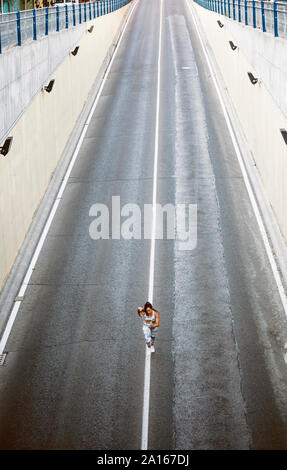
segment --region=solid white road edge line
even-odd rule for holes
[[[56,212],[71,172],[77,157],[88,127],[100,97],[107,78],[117,53],[128,24],[137,3],[136,0],[129,14],[116,47],[113,53],[111,60],[103,78],[102,82],[89,115],[84,126],[77,145],[65,175],[46,223],[27,271],[24,279],[19,291],[18,296],[20,298],[24,296],[27,287],[31,276],[44,243],[48,232]],[[3,354],[9,336],[21,304],[21,300],[15,302],[0,342],[0,354]]]
[[[153,214],[151,240],[150,262],[149,279],[149,286],[148,299],[150,303],[153,303],[154,272],[155,256],[155,245],[156,223],[156,207],[157,185],[158,148],[159,144],[159,122],[160,100],[160,92],[161,70],[160,66],[161,60],[162,27],[162,10],[163,2],[161,0],[160,7],[160,14],[159,43],[159,47],[157,69],[157,92],[156,115],[155,142],[154,149],[154,161],[153,184]],[[150,368],[151,354],[146,346],[145,364],[144,387],[143,413],[142,416],[142,431],[141,450],[147,450],[148,446],[149,407],[150,397]]]
[[[201,36],[194,13],[191,8],[188,0],[186,0],[189,9],[196,29],[197,34],[201,44],[206,60],[223,112],[238,160],[246,187],[249,197],[259,228],[264,243],[265,249],[272,269],[286,317],[287,315],[287,299],[276,262],[273,254],[265,228],[258,206],[252,187],[249,181],[249,178],[244,163],[228,113],[213,69],[204,43]]]

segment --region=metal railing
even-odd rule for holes
[[[256,0],[193,0],[198,4],[205,8],[218,13],[224,15],[245,25],[260,29],[264,32],[268,32],[274,34],[275,37],[287,37],[287,2],[260,1]]]
[[[85,3],[74,3],[70,5],[65,4],[52,7],[48,7],[36,10],[34,9],[0,14],[0,55],[3,49],[12,46],[21,46],[23,42],[29,39],[36,40],[40,37],[47,35],[51,32],[57,32],[61,30],[75,27],[83,23],[112,12],[127,4],[132,0],[104,0]]]

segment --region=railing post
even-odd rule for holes
[[[56,9],[56,31],[59,32],[59,7],[57,4]]]
[[[95,2],[97,3],[97,17],[101,16],[99,14],[99,1]]]
[[[253,17],[253,28],[256,28],[256,11],[255,4],[255,0],[252,0]]]
[[[274,1],[274,36],[277,37],[278,37],[278,18],[277,7],[277,3],[278,2]]]
[[[226,0],[224,0],[224,14],[226,17]]]
[[[18,46],[21,46],[21,24],[20,13],[18,10],[16,15],[17,19],[17,32]]]
[[[266,32],[265,14],[264,6],[264,2],[265,1],[261,0],[261,5],[262,21],[262,28],[263,32]]]
[[[65,4],[65,28],[68,29],[68,23],[69,25],[68,20],[68,6],[69,5]]]
[[[96,4],[94,0],[93,5],[93,16],[94,20],[96,16],[96,8],[95,10]]]
[[[231,17],[230,6],[230,0],[228,0],[228,17],[230,18]]]
[[[88,21],[87,20],[87,16],[86,5],[88,4],[84,3],[84,22]]]
[[[235,21],[236,17],[235,2],[235,0],[233,0],[233,18]]]
[[[76,26],[76,16],[75,9],[75,5],[73,2],[72,6],[73,14],[73,26]]]
[[[104,15],[103,14],[103,2],[104,1],[100,0],[100,16]]]
[[[241,0],[238,0],[238,21],[241,22]]]
[[[33,12],[33,40],[37,40],[37,35],[36,20],[36,11],[34,7]]]
[[[45,9],[45,35],[48,35],[49,29],[48,20],[49,10],[47,6]]]
[[[244,0],[245,14],[245,25],[248,25],[248,17],[247,4],[247,0]]]
[[[82,22],[82,14],[81,5],[83,4],[79,3],[79,24],[83,23]]]

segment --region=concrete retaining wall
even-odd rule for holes
[[[55,46],[53,42],[55,38],[45,38],[37,44],[28,44],[20,48],[5,52],[1,58],[5,63],[5,76],[16,78],[12,84],[16,98],[11,104],[15,112],[30,101],[30,105],[9,133],[13,138],[12,148],[6,157],[0,156],[0,278],[0,291],[22,244],[35,212],[43,196],[71,133],[81,112],[103,62],[113,43],[113,40],[130,5],[129,4],[119,10],[85,23],[85,31],[78,31],[80,39],[75,36],[66,39],[54,56]],[[33,99],[34,91],[52,78],[56,80],[51,93],[39,91]],[[78,54],[74,57],[68,53],[76,44],[80,46]],[[21,89],[25,90],[25,100],[18,106],[19,94]],[[86,31],[93,23],[95,27],[91,34]],[[50,76],[48,70],[54,70],[59,61],[63,61]],[[5,81],[7,88],[10,81]],[[62,42],[58,38],[57,45]],[[0,67],[3,70],[3,61]],[[10,115],[8,110],[6,116]],[[30,72],[28,62],[31,67]]]
[[[279,224],[280,229],[287,242],[287,147],[280,132],[280,128],[287,128],[287,110],[286,103],[287,70],[286,66],[287,48],[287,40],[277,38],[238,24],[232,20],[203,8],[193,2],[193,6],[196,12],[208,42],[208,47],[212,50],[224,80],[228,92],[237,114],[247,141],[261,177],[267,195]],[[260,78],[260,83],[252,85],[246,72],[252,72],[254,76]],[[234,52],[228,43],[231,39],[237,47]],[[218,19],[225,25],[220,29],[217,23]]]
[[[87,30],[87,22],[69,29],[58,32],[51,32],[48,36],[44,36],[36,41],[30,40],[26,41],[21,47],[11,47],[0,55],[0,108],[2,112],[0,114],[0,142],[2,142],[7,134],[27,108],[46,82],[48,77],[55,71],[67,56],[75,47]]]
[[[240,49],[249,63],[257,73],[266,88],[283,114],[287,119],[287,39],[279,38],[275,39],[273,34],[267,33],[262,34],[260,30],[245,26],[235,21],[228,20],[226,23],[226,29],[234,39],[235,44],[240,44]]]

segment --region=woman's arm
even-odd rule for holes
[[[151,323],[151,326],[155,328],[159,326],[160,322],[159,316],[159,312],[156,310],[154,310],[155,314],[155,319],[153,323]]]
[[[139,307],[137,309],[138,314],[142,319],[142,314],[143,308]]]

